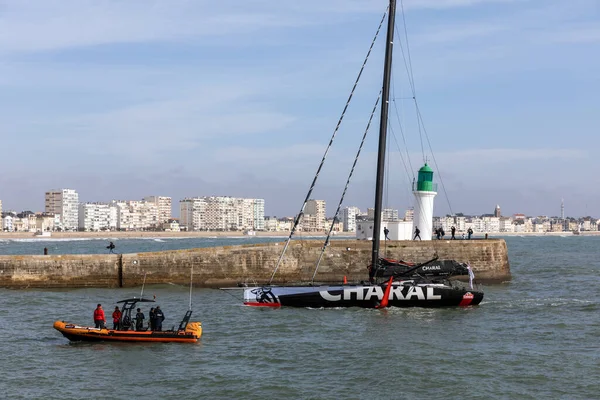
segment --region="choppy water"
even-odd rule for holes
[[[197,289],[193,295],[194,316],[203,322],[204,334],[199,344],[72,344],[51,328],[55,318],[80,323],[90,323],[95,304],[101,302],[108,311],[117,299],[139,294],[139,289],[0,290],[0,340],[2,347],[0,388],[3,398],[73,399],[87,397],[114,398],[183,398],[404,399],[426,398],[443,399],[591,399],[600,397],[600,288],[599,237],[539,237],[535,238],[507,238],[513,279],[510,283],[486,287],[486,297],[480,306],[463,309],[424,310],[389,309],[385,310],[342,309],[332,310],[302,309],[267,310],[242,307],[235,297],[219,290]],[[166,315],[165,326],[177,325],[188,305],[188,287],[161,285],[146,288],[145,293],[154,294]]]

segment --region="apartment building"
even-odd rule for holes
[[[500,217],[499,222],[499,231],[501,232],[505,232],[510,233],[514,232],[514,224],[512,220],[512,218],[504,217]]]
[[[252,201],[253,221],[253,229],[261,231],[265,229],[265,221],[264,217],[265,211],[265,203],[264,199],[249,199]]]
[[[77,192],[72,189],[59,189],[57,190],[52,190],[45,193],[45,212],[49,214],[59,215],[60,223],[60,228],[64,230],[77,230],[79,222],[78,213],[79,197]]]
[[[159,223],[166,223],[172,219],[172,201],[171,197],[161,196],[148,196],[143,198],[143,201],[155,204],[158,209],[158,219]]]
[[[278,221],[277,217],[273,216],[265,216],[264,221],[264,230],[267,231],[271,232],[279,230],[278,229]]]
[[[386,208],[382,210],[382,221],[391,222],[398,221],[399,219],[398,214],[399,216],[399,214],[397,209]]]
[[[0,214],[1,216],[2,214],[2,230],[8,232],[13,232],[14,230],[14,226],[13,224],[15,216],[14,214],[7,212]]]
[[[294,218],[290,217],[286,217],[278,219],[278,231],[291,231],[292,228],[295,221]]]
[[[136,200],[129,200],[127,201],[115,201],[111,202],[112,206],[116,207],[116,228],[119,230],[138,230],[157,229],[159,225],[159,213],[157,205],[153,202],[149,202]]]
[[[203,198],[186,198],[180,201],[180,228],[189,231],[205,230],[206,223],[205,222],[205,215],[206,203]]]
[[[2,202],[0,199],[0,217],[2,214]]]
[[[253,199],[237,198],[225,196],[210,196],[205,197],[187,198],[180,201],[180,225],[188,230],[213,230],[220,231],[243,230],[265,230],[264,199]]]
[[[356,232],[356,216],[360,214],[360,208],[351,206],[350,207],[346,207],[342,210],[341,217],[342,222],[343,226],[343,231],[348,232]]]
[[[79,203],[79,218],[78,227],[80,231],[98,231],[114,229],[117,227],[117,219],[116,206],[112,206],[107,203],[98,203],[91,202],[87,203]],[[112,213],[110,209],[114,210]]]
[[[304,214],[302,220],[302,230],[309,232],[321,232],[325,230],[326,220],[326,204],[325,200],[315,200],[311,199],[307,201],[304,211]]]

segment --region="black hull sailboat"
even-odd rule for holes
[[[268,307],[279,307],[283,306],[296,307],[324,308],[353,307],[371,308],[400,307],[404,308],[415,307],[435,308],[477,305],[483,300],[483,291],[470,290],[447,283],[421,282],[417,280],[409,280],[407,281],[395,281],[382,284],[332,285],[311,287],[303,286],[268,286],[245,289],[244,304],[249,306]]]
[[[270,285],[302,215],[324,161],[324,156],[302,208],[298,215],[274,272],[268,285],[244,288],[244,304],[248,306],[269,307],[278,307],[283,306],[321,308],[352,307],[374,308],[397,307],[421,307],[434,308],[478,305],[483,300],[483,292],[474,289],[472,283],[468,285],[447,279],[454,275],[469,275],[472,279],[472,272],[468,266],[449,260],[443,260],[445,265],[435,259],[423,264],[417,265],[401,261],[385,259],[379,256],[382,223],[381,219],[383,198],[385,161],[392,60],[395,24],[396,0],[389,0],[386,44],[381,102],[374,213],[372,256],[368,283],[335,285],[277,286]]]

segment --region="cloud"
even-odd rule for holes
[[[490,149],[468,149],[451,152],[443,152],[438,156],[447,160],[469,160],[487,164],[500,164],[511,163],[519,161],[566,160],[580,159],[588,156],[587,151],[582,149],[563,149],[541,148],[526,149],[524,148],[494,148]]]
[[[0,15],[0,54],[51,51],[119,43],[177,42],[195,39],[245,35],[272,29],[292,29],[305,26],[341,23],[347,15],[381,14],[385,9],[386,1],[340,0],[321,1],[317,0],[306,0],[302,2],[267,0],[249,0],[242,2],[234,0],[213,1],[159,0],[152,1],[136,0],[121,2],[106,0],[5,0]],[[514,0],[406,0],[406,9],[443,9],[519,1]]]
[[[463,8],[467,7],[488,5],[496,3],[510,3],[528,1],[526,0],[404,0],[406,8],[415,8],[438,9]]]
[[[566,30],[562,30],[558,32],[553,32],[542,36],[543,39],[556,43],[569,44],[600,43],[600,28],[595,26],[591,27],[577,27]]]

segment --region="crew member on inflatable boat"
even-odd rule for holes
[[[119,328],[121,316],[122,314],[118,306],[116,306],[114,312],[112,313],[113,321],[113,330],[118,330]]]
[[[155,321],[154,325],[156,331],[161,331],[162,329],[162,322],[163,322],[165,318],[164,314],[158,305],[155,309],[154,313]]]
[[[94,310],[93,317],[96,329],[97,328],[104,329],[105,327],[106,320],[105,319],[105,315],[103,310],[101,304],[97,304],[97,308]]]
[[[142,331],[143,329],[143,324],[145,317],[144,313],[143,312],[142,313],[140,308],[137,308],[137,312],[135,317],[136,325],[136,331]]]

